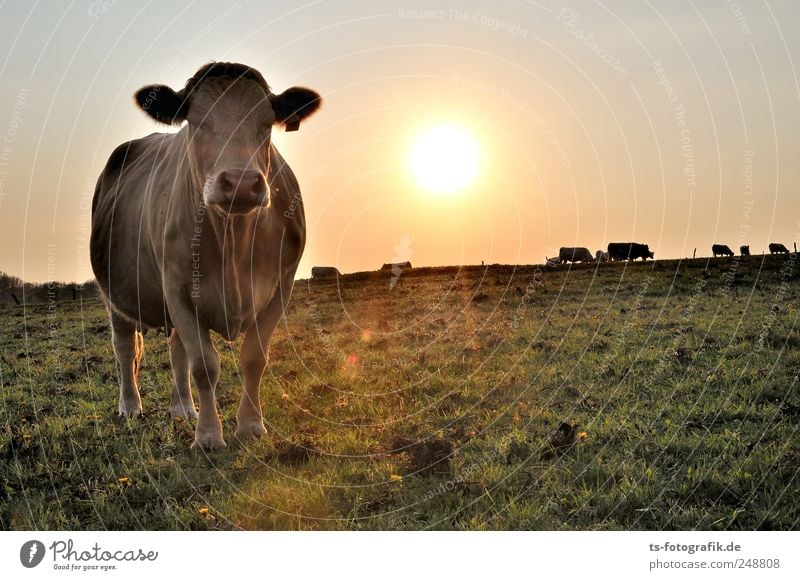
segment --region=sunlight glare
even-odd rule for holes
[[[474,181],[478,172],[479,153],[476,141],[468,131],[454,126],[440,126],[428,130],[419,136],[412,145],[409,158],[410,167],[419,184],[430,191],[437,193],[452,193],[465,187]]]

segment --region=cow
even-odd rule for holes
[[[635,260],[640,257],[644,262],[647,258],[654,259],[654,252],[650,251],[648,244],[643,244],[631,242],[621,243],[617,242],[608,243],[608,253],[610,260],[614,261],[627,260]]]
[[[555,257],[550,258],[546,256],[546,260],[545,265],[549,267],[555,267],[561,264],[559,258]]]
[[[727,245],[719,244],[712,244],[712,251],[713,257],[722,256],[733,257],[734,253]]]
[[[741,246],[740,247],[740,255],[743,256],[750,256],[750,252],[749,245],[743,245]]]
[[[587,248],[581,247],[561,247],[559,251],[559,259],[561,264],[569,262],[592,262],[593,258],[591,252]]]
[[[609,262],[609,253],[602,250],[597,250],[595,256],[595,261],[598,263],[602,263]]]
[[[412,268],[412,264],[408,261],[403,262],[391,263],[384,263],[381,268],[381,271],[390,271],[394,272],[407,270]]]
[[[218,449],[226,446],[216,404],[215,390],[220,372],[219,357],[210,337],[212,330],[229,342],[244,334],[239,357],[243,389],[236,417],[238,439],[265,434],[258,387],[267,362],[270,340],[290,298],[295,273],[305,245],[305,217],[297,178],[270,140],[274,125],[293,131],[320,106],[321,97],[313,90],[296,86],[276,95],[258,71],[242,64],[214,62],[202,66],[178,92],[165,85],[146,85],[134,95],[140,109],[159,123],[181,127],[176,133],[157,133],[119,145],[110,155],[94,190],[90,244],[91,264],[108,311],[120,380],[119,415],[130,419],[143,412],[137,378],[143,350],[143,332],[162,327],[168,333],[173,382],[170,410],[172,417],[197,418],[192,449]],[[199,394],[199,416],[192,399],[190,379]]]
[[[335,267],[320,266],[312,267],[311,273],[313,279],[326,278],[333,277],[337,277],[341,276],[339,270]]]
[[[786,254],[791,253],[786,246],[780,243],[769,243],[769,250],[771,254],[781,253]]]

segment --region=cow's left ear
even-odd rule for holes
[[[284,125],[287,131],[296,131],[299,127],[300,121],[308,117],[317,111],[321,104],[321,98],[318,93],[310,89],[302,87],[293,87],[278,95],[270,95],[271,105],[276,116],[276,122]]]

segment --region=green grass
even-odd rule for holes
[[[288,315],[276,334],[261,392],[268,436],[241,445],[232,438],[240,389],[234,346],[218,341],[223,367],[218,394],[229,449],[208,455],[191,451],[192,424],[170,421],[167,410],[171,386],[166,338],[149,332],[141,380],[145,416],[129,423],[118,419],[116,375],[106,315],[99,302],[59,302],[51,314],[46,306],[0,306],[0,529],[84,529],[798,529],[800,518],[800,416],[798,306],[800,265],[785,257],[754,257],[739,262],[720,260],[580,266],[539,271],[533,267],[441,268],[409,272],[389,291],[388,274],[370,273],[347,276],[336,282],[298,282]],[[550,435],[563,420],[586,435],[563,453],[548,452]]]

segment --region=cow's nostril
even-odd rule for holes
[[[258,175],[251,187],[251,193],[256,197],[260,197],[265,193],[266,189],[266,182],[262,175]]]
[[[228,193],[232,192],[235,188],[235,181],[231,180],[226,172],[221,172],[218,178],[218,184],[220,188],[223,192]]]

